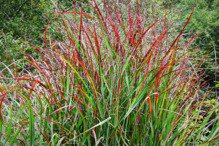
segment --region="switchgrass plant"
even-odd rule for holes
[[[27,53],[27,60],[32,69],[21,73],[7,69],[11,74],[11,78],[7,78],[1,75],[0,93],[1,97],[1,120],[0,124],[1,140],[1,145],[21,144],[26,145],[190,145],[209,144],[215,142],[218,137],[218,117],[212,119],[215,109],[209,110],[204,119],[200,120],[203,104],[208,93],[199,92],[202,84],[198,83],[202,76],[196,72],[199,66],[192,68],[189,62],[187,48],[197,35],[186,42],[181,42],[180,39],[192,16],[193,10],[179,34],[173,38],[170,31],[173,25],[163,16],[156,20],[148,20],[141,13],[141,4],[127,5],[127,10],[119,10],[119,6],[115,2],[111,6],[104,3],[98,3],[94,1],[89,3],[91,10],[89,14],[76,7],[70,12],[60,12],[56,10],[53,21],[48,24],[44,33],[44,47],[35,49],[39,56],[38,60]],[[59,32],[62,37],[58,38],[52,35]]]

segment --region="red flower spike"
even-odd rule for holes
[[[139,113],[136,118],[136,125],[139,125],[140,123],[141,118],[140,117],[140,113]]]
[[[159,93],[155,93],[155,99],[156,105],[157,105],[159,97]]]
[[[152,109],[151,98],[149,96],[147,100],[148,102],[149,114],[152,115]]]

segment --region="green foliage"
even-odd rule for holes
[[[216,84],[216,88],[218,88],[219,90],[219,81],[217,81]]]
[[[195,34],[199,34],[199,37],[196,39],[191,48],[197,50],[189,55],[196,61],[193,61],[194,64],[198,64],[201,58],[205,57],[206,61],[202,64],[202,68],[206,68],[203,70],[206,74],[205,80],[209,80],[208,84],[212,87],[216,86],[215,85],[215,75],[219,74],[218,70],[219,66],[218,64],[219,48],[219,31],[218,33],[219,27],[219,10],[218,8],[219,4],[219,0],[186,0],[182,1],[176,0],[168,0],[164,1],[160,0],[155,3],[160,6],[156,8],[160,10],[160,14],[164,13],[163,9],[172,21],[178,22],[178,25],[183,25],[181,20],[189,16],[193,7],[195,8],[194,14],[184,34],[184,38],[191,38]]]
[[[1,33],[0,42],[0,61],[1,59],[0,65],[0,69],[3,73],[8,72],[4,69],[6,64],[9,68],[13,68],[13,63],[16,63],[17,68],[19,71],[23,69],[25,65],[24,60],[24,52],[29,52],[34,54],[32,49],[30,46],[29,42],[21,41],[23,40],[17,39],[16,40],[13,38],[13,34],[9,33],[7,34]]]
[[[206,60],[202,66],[202,68],[206,68],[206,72],[207,76],[206,80],[210,80],[210,82],[209,82],[211,86],[215,86],[215,75],[219,74],[218,70],[219,66],[218,64],[219,48],[219,39],[218,41],[219,35],[219,11],[218,7],[219,5],[219,1],[217,0],[198,0],[196,3],[195,7],[195,11],[192,19],[189,25],[186,30],[186,36],[192,36],[190,35],[196,33],[201,33],[195,42],[194,47],[198,47],[201,51],[200,55],[198,57],[194,57],[194,58],[200,58],[206,54],[208,54]],[[189,15],[190,11],[190,6],[194,6],[194,1],[182,1],[176,5],[177,9],[182,8],[183,8],[182,13],[183,14],[179,17],[182,19]]]
[[[0,14],[0,61],[5,64],[9,65],[16,60],[20,60],[25,59],[24,52],[33,53],[33,50],[29,46],[38,46],[42,45],[43,41],[43,33],[48,22],[47,18],[53,13],[54,7],[51,2],[52,1],[46,0],[5,0],[1,2],[0,9],[1,13]],[[65,11],[69,9],[73,9],[73,0],[63,1],[58,0],[57,3],[61,11]],[[83,7],[85,11],[90,11],[86,7],[85,1],[81,0],[76,3],[78,8],[78,2],[83,3]],[[25,65],[22,63],[19,68],[20,71]],[[4,65],[0,64],[0,69],[2,69]],[[58,33],[55,35],[59,35]]]
[[[49,12],[51,8],[49,7],[50,5],[49,1],[43,0],[12,0],[8,1],[3,1],[3,3],[1,3],[0,9],[2,13],[0,15],[0,30],[6,33],[12,32],[14,39],[21,38],[26,41],[28,40],[33,42],[35,43],[40,40],[40,35],[44,29],[45,28],[44,24],[45,20],[43,16],[45,12]]]
[[[44,16],[45,13],[51,12],[50,2],[46,0],[10,0],[1,2],[0,9],[1,13],[0,14],[0,63],[1,61],[0,67],[1,71],[4,67],[4,65],[9,65],[16,61],[18,71],[22,71],[26,64],[24,60],[24,53],[26,52],[33,53],[32,44],[36,46],[42,44],[43,38],[43,32],[45,28],[47,21]],[[12,67],[14,66],[9,66]]]

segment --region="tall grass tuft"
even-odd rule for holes
[[[196,35],[186,42],[179,41],[193,14],[194,9],[177,36],[173,37],[170,30],[173,25],[165,16],[153,21],[144,16],[141,5],[137,3],[127,6],[127,11],[119,8],[119,4],[108,5],[104,2],[98,3],[94,0],[90,5],[90,13],[83,12],[81,8],[74,7],[72,12],[60,12],[56,9],[53,20],[49,22],[44,33],[44,48],[35,48],[40,58],[35,58],[30,55],[26,54],[31,70],[19,75],[17,71],[11,72],[11,78],[6,78],[1,74],[0,92],[1,100],[1,120],[0,124],[1,136],[1,144],[55,145],[181,145],[188,145],[209,144],[215,142],[218,137],[218,117],[212,119],[213,111],[209,111],[204,120],[198,119],[202,112],[202,107],[208,93],[200,93],[201,85],[199,81],[203,75],[197,72],[197,67],[191,66],[187,48],[197,36]],[[214,127],[209,131],[209,126]]]

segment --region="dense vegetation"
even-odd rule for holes
[[[122,2],[116,1],[108,2],[78,0],[80,1],[65,1],[59,0],[50,2],[46,0],[12,0],[2,2],[0,17],[0,29],[1,33],[0,44],[0,107],[0,145],[11,145],[15,144],[34,145],[141,145],[217,145],[219,136],[218,103],[215,94],[209,96],[211,91],[203,89],[207,83],[206,79],[216,80],[210,76],[215,75],[217,70],[203,72],[199,68],[212,68],[218,66],[213,59],[218,52],[218,22],[217,9],[218,2],[213,0],[209,1],[203,0],[196,3],[192,1],[179,2],[170,0],[166,1],[139,1]],[[204,16],[199,13],[210,11]],[[202,57],[208,52],[207,58]],[[209,63],[204,60],[210,58]],[[198,62],[193,60],[199,58]]]

